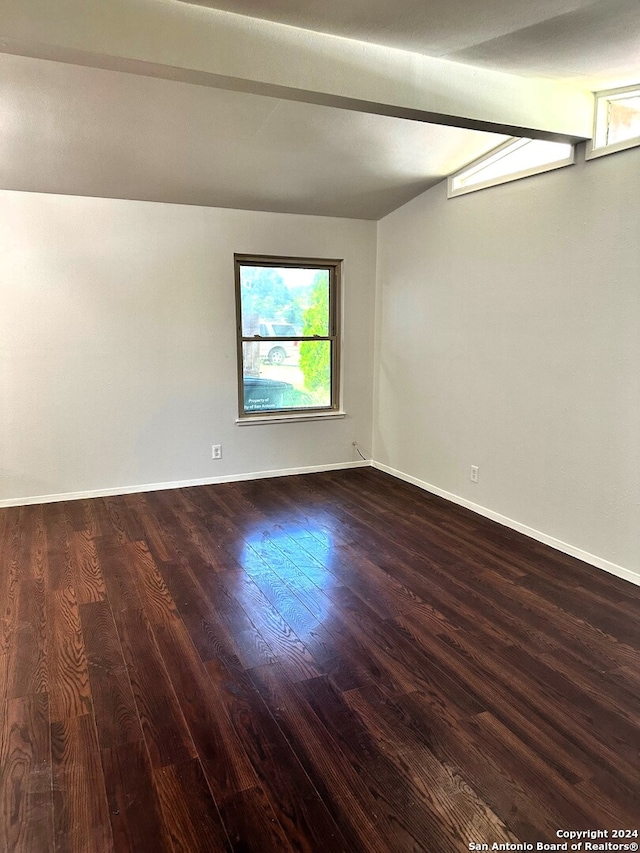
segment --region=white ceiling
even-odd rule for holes
[[[374,0],[325,0],[315,3],[304,0],[227,0],[179,0],[189,3],[311,30],[384,45],[465,63],[478,64],[511,73],[554,78],[577,78],[591,89],[611,87],[637,81],[640,68],[640,0],[480,0]]]
[[[19,15],[20,2],[15,1],[17,32],[34,33],[33,42],[0,54],[0,188],[374,219],[378,219],[501,142],[504,137],[483,131],[450,127],[361,111],[359,107],[340,108],[218,87],[209,80],[203,85],[155,76],[98,67],[103,61],[97,53],[59,63],[40,57],[43,21]],[[400,0],[324,0],[316,5],[296,0],[271,0],[266,11],[263,0],[203,0],[199,4],[407,50],[523,75],[578,78],[593,88],[640,80],[640,0],[483,0]],[[144,5],[145,12],[155,8],[188,15],[184,0],[154,0]],[[68,27],[71,43],[83,47],[72,21]],[[10,50],[0,22],[0,49]],[[199,22],[217,14],[201,8]],[[452,92],[459,81],[447,80]]]
[[[393,210],[478,155],[501,143],[503,136],[260,96],[64,63],[0,54],[0,132],[3,141],[0,162],[0,185],[5,189],[120,198],[273,211],[376,219]]]

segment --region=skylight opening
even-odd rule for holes
[[[449,198],[544,172],[571,164],[575,162],[574,147],[570,144],[520,138],[511,138],[497,148],[457,172],[448,178],[448,194]]]
[[[636,86],[596,93],[595,125],[593,139],[587,148],[586,159],[591,159],[640,145],[640,86]]]

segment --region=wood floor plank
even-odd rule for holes
[[[481,741],[476,741],[457,719],[448,717],[434,708],[429,699],[417,690],[412,694],[396,698],[396,702],[415,734],[438,759],[442,763],[450,767],[455,775],[462,777],[472,789],[481,793],[482,800],[517,837],[526,840],[548,837],[551,830],[548,816],[528,794],[528,781],[525,776],[514,775],[490,754]]]
[[[467,685],[458,679],[458,673],[445,671],[410,638],[397,631],[394,621],[380,621],[359,598],[346,588],[331,590],[338,612],[378,667],[376,682],[390,693],[410,692],[419,686],[429,690],[434,680],[449,691],[449,699],[457,705],[462,713],[476,713],[484,708],[481,696],[468,690]]]
[[[582,802],[589,802],[594,804],[593,813],[598,815],[603,824],[611,825],[623,823],[633,827],[638,821],[638,805],[639,797],[637,787],[627,785],[608,771],[597,769],[591,778],[583,781],[575,786],[575,792]]]
[[[292,745],[307,774],[326,805],[351,849],[359,850],[388,851],[391,831],[387,817],[379,814],[376,802],[368,791],[365,784],[349,764],[313,715],[299,713],[300,701],[293,692],[293,688],[279,664],[273,664],[252,671],[251,675],[265,702]],[[369,848],[365,846],[364,839],[369,839]]]
[[[170,625],[178,618],[176,606],[153,557],[145,541],[139,540],[125,545],[127,566],[132,575],[136,578],[138,593],[145,609],[147,617],[152,625]]]
[[[113,613],[129,608],[140,609],[142,605],[135,574],[131,571],[126,548],[131,543],[116,544],[102,537],[96,540],[96,548],[101,568],[103,573],[108,602]]]
[[[27,561],[24,567],[24,577],[34,581],[44,581],[49,572],[46,532],[43,508],[42,504],[21,508],[28,509],[29,522],[21,521],[23,532],[27,531],[25,538],[24,552],[27,557]]]
[[[206,583],[211,595],[206,595],[199,581],[202,576],[199,563],[194,567],[193,561],[187,565],[183,563],[161,564],[162,577],[177,605],[178,612],[189,632],[191,639],[203,661],[219,657],[228,660],[235,659],[244,661],[248,665],[256,665],[273,660],[273,652],[257,629],[236,603],[232,601],[227,591],[210,578]],[[242,616],[241,631],[228,629],[229,601],[234,604],[234,617],[240,612]],[[247,633],[253,634],[247,643]],[[212,581],[218,587],[213,590]],[[234,621],[238,625],[237,617]],[[206,565],[202,568],[207,571]]]
[[[170,850],[161,826],[159,801],[156,795],[151,766],[143,740],[131,743],[121,744],[102,750],[102,764],[115,851],[126,853],[133,850],[137,853],[163,853]]]
[[[0,707],[4,707],[4,703],[7,697],[7,688],[8,666],[8,654],[0,654]]]
[[[15,563],[11,560],[8,596],[8,615],[11,634],[7,633],[7,650],[9,654],[7,691],[10,698],[16,698],[39,692],[46,692],[49,686],[47,661],[48,651],[48,639],[46,609],[46,588],[48,572],[48,559],[42,506],[20,507],[18,546],[15,556]]]
[[[195,748],[171,681],[143,609],[130,609],[116,613],[116,622],[142,728],[146,745],[154,768],[170,764],[179,764],[196,756]]]
[[[391,850],[395,846],[403,850],[437,849],[445,853],[453,853],[459,849],[459,840],[446,835],[436,820],[427,820],[424,812],[402,786],[399,774],[392,776],[381,774],[376,778],[364,770],[362,760],[353,764],[304,699],[302,686],[291,684],[278,663],[252,671],[252,676],[269,708],[300,756],[307,772],[324,799],[342,832],[349,842],[353,837],[370,839],[371,849]],[[381,770],[382,762],[376,769]]]
[[[301,680],[321,674],[321,670],[308,649],[300,639],[292,627],[270,603],[253,580],[241,572],[226,572],[223,577],[225,587],[241,606],[275,654],[277,658],[287,669],[294,680]]]
[[[124,497],[129,512],[135,514],[137,521],[141,528],[142,535],[140,539],[147,543],[155,558],[166,563],[178,557],[171,545],[169,538],[156,517],[150,504],[149,495],[134,495]]]
[[[515,667],[524,667],[533,680],[555,696],[558,704],[575,718],[583,718],[586,727],[593,725],[599,736],[606,742],[615,743],[617,757],[626,759],[630,766],[635,766],[640,756],[640,700],[636,701],[634,710],[629,714],[619,708],[615,698],[589,685],[586,678],[581,685],[580,680],[572,678],[569,672],[559,670],[540,657],[535,658],[522,650],[505,650],[504,657]]]
[[[181,514],[181,508],[184,512],[183,500],[169,492],[160,491],[148,496],[148,500],[153,504],[158,527],[162,530],[163,547],[153,552],[155,557],[162,563],[161,551],[169,554],[169,562],[174,560],[185,561],[203,559],[200,551],[188,535],[184,525],[184,519]],[[153,551],[153,534],[149,541]],[[140,525],[144,528],[144,520]],[[142,533],[138,538],[143,539]]]
[[[354,469],[0,510],[0,848],[4,851],[102,853],[317,851],[327,849],[349,853],[455,853],[476,843],[531,844],[555,841],[557,828],[608,828],[633,824],[640,810],[640,588],[371,468]]]
[[[221,571],[234,570],[238,568],[238,564],[231,554],[216,541],[215,531],[210,530],[208,524],[198,514],[191,512],[186,512],[179,515],[181,530],[195,556],[203,560],[215,571]]]
[[[263,791],[276,810],[278,819],[295,849],[309,853],[326,846],[335,851],[351,849],[285,736],[266,706],[248,674],[229,671],[222,661],[211,661],[206,664],[218,699],[223,704],[246,749]],[[223,817],[227,820],[223,805]]]
[[[436,802],[437,795],[423,796],[431,788],[423,767],[418,773],[407,772],[408,768],[401,762],[395,762],[383,751],[362,721],[352,710],[339,692],[334,690],[325,678],[316,678],[299,685],[298,689],[329,734],[338,745],[349,762],[366,781],[369,791],[374,792],[378,807],[386,809],[397,825],[404,828],[407,838],[413,838],[417,847],[425,849],[457,850],[466,842],[455,815],[455,795],[458,787],[439,788],[440,799]],[[518,841],[508,834],[497,819],[491,826],[491,836],[501,835],[500,841]]]
[[[39,693],[29,696],[10,700],[3,704],[0,732],[0,849],[14,853],[37,853],[54,850],[52,773],[47,694]]]
[[[74,588],[67,587],[49,592],[49,608],[48,613],[49,645],[50,715],[52,721],[58,721],[66,718],[88,714],[91,710],[91,692],[89,682],[88,662],[86,657],[78,604]]]
[[[135,541],[143,537],[141,526],[138,518],[131,513],[126,501],[122,497],[116,496],[109,496],[97,499],[97,506],[101,515],[101,528],[106,531],[106,535],[119,545],[131,541]]]
[[[200,763],[196,758],[181,764],[165,766],[154,771],[154,780],[161,807],[163,832],[170,849],[178,853],[229,853],[231,847]]]
[[[519,584],[497,586],[477,576],[477,572],[468,572],[463,579],[459,575],[455,582],[460,594],[476,594],[479,606],[486,606],[500,623],[508,627],[514,638],[520,640],[526,648],[534,644],[544,653],[559,650],[569,649],[587,665],[593,663],[602,671],[623,665],[629,660],[635,659],[634,648],[613,641],[592,625],[585,619],[581,619],[559,607],[555,594],[550,598],[545,598]]]
[[[269,800],[261,788],[253,788],[234,795],[226,799],[220,806],[221,815],[233,849],[257,853],[289,853],[295,849],[300,849],[299,844],[294,848],[289,842]],[[296,837],[291,835],[291,840],[295,845]]]
[[[418,631],[413,623],[414,636],[428,648],[444,670],[457,670],[468,693],[477,697],[479,703],[509,724],[514,731],[526,731],[528,721],[534,719],[539,730],[560,732],[560,747],[552,735],[538,738],[538,750],[546,749],[546,759],[564,776],[576,761],[583,767],[597,760],[599,766],[609,767],[625,778],[636,778],[635,765],[628,762],[629,744],[622,751],[618,747],[619,740],[615,724],[610,722],[613,741],[607,743],[607,738],[587,720],[581,704],[583,696],[576,693],[568,682],[556,683],[556,689],[536,679],[527,670],[522,668],[519,656],[513,657],[513,647],[503,649],[500,656],[465,638],[464,632],[458,632],[454,638],[441,635],[437,638],[428,637]],[[637,730],[630,730],[626,725],[627,738],[636,739]],[[586,725],[576,726],[576,720],[584,717]],[[584,778],[585,770],[577,770],[579,777]]]
[[[21,574],[20,565],[20,520],[19,507],[12,507],[1,511],[4,518],[4,525],[2,547],[2,559],[0,563],[0,576],[2,596],[0,600],[2,608],[2,620],[0,624],[0,653],[9,653],[18,624],[19,595]]]
[[[96,538],[90,528],[73,531],[70,536],[70,550],[73,563],[73,584],[77,600],[79,604],[101,601],[106,598],[106,590],[95,542]]]
[[[48,588],[52,590],[62,589],[74,585],[75,575],[71,548],[70,529],[68,525],[63,503],[51,503],[43,505],[42,509],[46,532],[48,564]]]
[[[45,582],[43,578],[20,580],[18,596],[18,604],[17,623],[9,646],[8,681],[8,696],[13,699],[35,693],[49,691],[48,658],[48,641]]]
[[[292,587],[288,586],[271,568],[259,574],[251,575],[251,579],[265,598],[281,616],[285,623],[289,625],[303,644],[307,648],[315,662],[320,664],[336,655],[338,651],[335,643],[318,618],[308,609]]]
[[[104,748],[139,740],[143,737],[127,668],[123,655],[113,615],[108,601],[83,604],[79,608],[87,658],[93,706],[100,745]]]
[[[332,662],[325,660],[321,663],[323,670],[342,691],[367,684],[376,683],[390,693],[401,692],[405,689],[397,676],[394,663],[388,652],[390,647],[384,642],[382,648],[377,648],[337,604],[338,598],[341,592],[350,592],[338,587],[324,590],[301,588],[295,585],[294,590],[309,610],[313,612],[321,623],[323,628],[336,645],[338,651]]]
[[[596,812],[594,802],[585,800],[574,787],[565,781],[530,748],[488,712],[483,712],[465,724],[472,734],[474,740],[482,744],[483,751],[493,756],[497,763],[513,776],[521,775],[527,779],[526,794],[540,816],[537,821],[548,842],[554,840],[559,821],[564,821],[568,827],[575,828],[588,825],[590,821],[602,827],[607,816]]]
[[[114,849],[98,741],[94,722],[90,714],[51,723],[51,743],[53,767],[54,814],[55,830],[55,850],[67,853],[112,853]]]
[[[246,752],[226,712],[217,699],[207,672],[183,624],[178,622],[172,626],[160,626],[155,629],[155,635],[192,738],[209,785],[216,800],[256,786],[257,779]]]
[[[251,538],[243,555],[242,568],[249,572],[247,564],[253,552],[269,567],[285,580],[289,578],[306,578],[320,588],[325,588],[340,585],[341,581],[335,572],[329,570],[325,564],[329,558],[326,549],[313,537],[301,540],[290,539],[286,530],[281,527],[279,531],[271,533],[270,537],[263,534],[259,537]]]
[[[470,786],[467,781],[446,763],[441,762],[419,737],[407,726],[399,707],[373,686],[349,691],[343,694],[343,699],[359,716],[364,725],[399,769],[421,793],[422,798],[432,802],[452,835],[460,834],[462,844],[467,848],[481,838],[490,838],[499,843],[518,843],[517,837],[507,829],[505,824]]]
[[[88,525],[87,508],[90,505],[88,500],[71,500],[62,502],[61,507],[64,513],[69,534],[70,536],[73,531],[84,531]]]

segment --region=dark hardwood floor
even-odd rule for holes
[[[560,843],[557,830],[640,829],[640,589],[371,469],[364,469],[0,510],[0,812],[0,850],[39,853],[50,851],[158,853],[162,851],[421,851],[455,853],[493,842]]]

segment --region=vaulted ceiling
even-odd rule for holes
[[[640,80],[640,3],[636,0],[485,0],[403,0],[393,5],[384,0],[325,0],[321,5],[295,0],[212,0],[196,4],[173,0],[66,0],[63,6],[47,0],[3,0],[0,32],[0,188],[377,219],[499,143],[508,134],[577,140],[591,135],[591,90]]]
[[[388,46],[463,63],[476,64],[519,75],[577,79],[589,88],[598,89],[634,82],[640,67],[640,3],[636,0],[472,0],[406,0],[394,3],[383,0],[326,0],[318,4],[303,0],[222,0],[181,0],[186,2],[311,30]]]

